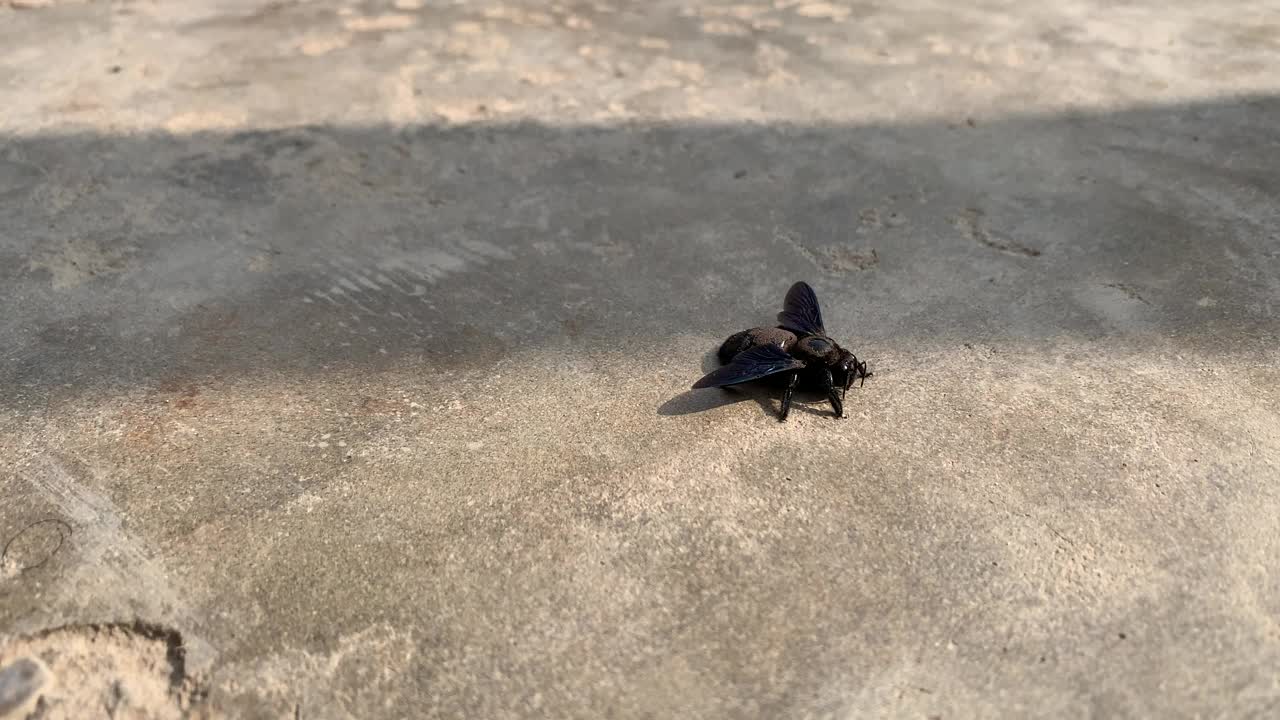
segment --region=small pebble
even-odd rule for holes
[[[50,680],[50,673],[37,659],[22,657],[7,665],[0,668],[0,717],[9,717],[11,712],[17,717],[16,711],[25,706],[37,696]]]

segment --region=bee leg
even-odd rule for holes
[[[834,385],[833,375],[829,369],[825,369],[820,377],[824,388],[827,393],[828,399],[833,409],[835,417],[840,418],[844,418],[843,409],[843,401],[838,387]]]
[[[783,393],[779,418],[780,423],[785,421],[788,416],[793,394],[798,384],[800,375],[798,371],[790,374],[785,388]]]

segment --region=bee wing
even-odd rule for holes
[[[788,330],[801,334],[826,334],[819,304],[813,289],[806,282],[800,281],[791,287],[784,299],[784,310],[777,316],[781,326]]]
[[[692,388],[723,387],[747,382],[779,373],[804,367],[804,363],[790,355],[777,345],[769,344],[746,350],[734,357],[730,363],[708,374],[694,384]]]

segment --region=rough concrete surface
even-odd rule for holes
[[[1273,2],[632,2],[38,2],[0,5],[0,647],[11,717],[710,718],[1277,717],[1280,695],[1280,4]],[[836,421],[815,397],[778,424],[771,392],[688,391],[725,335],[772,319],[789,284],[801,278],[816,286],[832,332],[876,372]]]

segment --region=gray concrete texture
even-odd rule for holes
[[[1278,717],[1280,711],[1280,4],[1273,2],[618,2],[10,2],[0,4],[0,521],[0,662],[10,717],[711,718]],[[843,421],[812,397],[779,424],[774,393],[689,390],[725,335],[771,321],[789,284],[802,278],[818,289],[832,334],[869,362],[875,377],[850,392]]]

